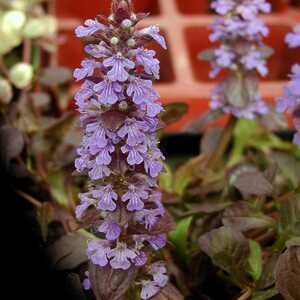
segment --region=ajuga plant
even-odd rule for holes
[[[74,72],[74,76],[78,81],[85,79],[75,98],[81,116],[80,120],[84,134],[75,164],[78,172],[85,174],[89,177],[88,191],[78,195],[81,201],[76,210],[76,217],[84,222],[88,215],[93,214],[89,226],[96,238],[88,241],[87,252],[90,262],[88,277],[83,283],[86,288],[91,287],[97,299],[118,299],[136,287],[140,289],[140,299],[149,299],[159,292],[167,284],[168,278],[165,264],[155,252],[166,245],[166,234],[163,221],[165,213],[156,179],[163,169],[163,155],[158,147],[157,132],[161,125],[158,115],[162,110],[158,94],[153,87],[153,81],[159,78],[159,61],[155,57],[155,51],[146,48],[147,43],[155,41],[162,47],[166,48],[165,39],[160,35],[158,26],[151,26],[141,29],[136,29],[136,25],[145,18],[146,14],[135,14],[130,0],[112,0],[111,14],[108,18],[102,17],[85,21],[84,25],[76,28],[75,32],[77,37],[86,39],[85,51],[88,56]],[[131,294],[128,299],[133,299]]]

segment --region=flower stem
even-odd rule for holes
[[[209,169],[213,169],[215,168],[227,149],[230,141],[231,141],[232,136],[236,121],[236,118],[232,116],[231,116],[229,120],[228,124],[225,129],[223,133],[217,149],[216,150],[213,154],[208,162],[207,168],[208,167]]]
[[[248,287],[247,290],[236,300],[248,300],[252,295],[252,289]]]

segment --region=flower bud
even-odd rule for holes
[[[12,67],[9,73],[9,76],[11,81],[17,88],[22,89],[27,87],[31,84],[33,77],[33,70],[32,66],[26,63],[18,63]]]
[[[133,24],[131,20],[127,19],[125,19],[124,21],[123,19],[121,26],[125,29],[130,28]]]
[[[128,40],[127,41],[127,45],[130,47],[134,47],[136,44],[135,40],[132,38]]]
[[[119,39],[116,37],[112,37],[110,41],[111,44],[113,45],[117,45],[119,43]]]
[[[19,31],[24,26],[26,19],[24,12],[15,10],[12,10],[5,13],[4,12],[2,23],[2,28],[3,32],[8,33],[13,33]]]
[[[126,111],[128,108],[128,103],[125,101],[121,101],[123,102],[120,102],[118,106],[121,111]]]

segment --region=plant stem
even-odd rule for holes
[[[228,124],[224,130],[220,141],[218,147],[209,160],[207,166],[210,169],[214,169],[217,165],[220,160],[224,154],[231,140],[236,121],[236,118],[232,116],[231,115]]]
[[[247,290],[236,300],[248,300],[252,295],[252,289],[248,287]]]
[[[18,190],[16,191],[17,193],[18,194],[26,200],[33,205],[38,208],[41,208],[42,207],[42,203],[38,201],[38,200],[27,194],[21,191]]]

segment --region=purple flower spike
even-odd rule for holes
[[[107,74],[108,78],[112,81],[117,81],[124,82],[128,79],[129,75],[128,71],[127,70],[133,69],[135,66],[134,62],[126,58],[120,53],[116,54],[116,55],[106,59],[103,61],[103,65],[108,68],[111,67],[111,69]]]
[[[110,261],[110,265],[111,265],[113,269],[120,269],[127,270],[131,267],[131,263],[137,256],[136,252],[128,248],[126,244],[124,243],[119,243],[116,248],[111,250],[108,255],[109,258],[113,258]]]
[[[117,207],[115,202],[118,198],[118,194],[113,191],[113,188],[111,184],[109,184],[101,189],[99,192],[95,192],[94,195],[95,198],[99,198],[98,206],[98,209],[105,211],[114,211],[116,208]]]
[[[106,239],[110,241],[113,241],[118,239],[121,233],[121,229],[119,225],[118,225],[109,217],[108,216],[100,226],[99,225],[98,231],[105,234],[106,235]]]
[[[107,27],[96,20],[95,20],[90,19],[85,21],[84,26],[80,26],[75,29],[75,33],[77,37],[83,37],[90,36],[97,32],[98,31],[106,31],[107,29]]]
[[[244,79],[250,81],[255,81],[258,76],[266,76],[268,72],[266,60],[272,53],[271,49],[264,45],[263,38],[269,34],[269,30],[264,23],[259,17],[259,13],[268,13],[272,10],[270,4],[265,0],[255,0],[251,1],[247,0],[212,0],[211,7],[220,15],[215,20],[211,27],[212,31],[210,38],[210,42],[219,42],[220,46],[212,50],[210,55],[203,56],[203,58],[210,61],[212,69],[209,75],[212,79],[222,70],[230,70],[222,82],[218,84],[212,92],[212,97],[210,107],[212,110],[219,109],[225,113],[229,113],[238,118],[245,118],[252,119],[259,115],[265,114],[269,111],[258,93],[258,84],[240,86]],[[229,91],[235,85],[238,90],[252,89],[247,92],[250,97],[244,97],[243,101],[248,102],[241,104],[228,97]],[[229,81],[233,78],[237,79]]]
[[[83,130],[83,138],[77,153],[75,164],[77,171],[88,177],[88,192],[79,194],[80,202],[76,208],[76,217],[104,239],[88,241],[87,255],[91,262],[98,267],[93,269],[100,272],[102,268],[127,270],[138,269],[137,276],[130,284],[141,288],[141,299],[147,299],[157,294],[167,281],[166,269],[160,264],[155,264],[155,257],[151,252],[157,251],[166,244],[167,230],[161,229],[158,234],[156,226],[165,213],[162,202],[162,196],[158,189],[158,177],[162,171],[164,157],[158,146],[157,131],[162,127],[159,115],[163,108],[153,84],[154,80],[159,79],[160,71],[160,63],[154,50],[147,49],[145,45],[154,40],[166,49],[165,39],[160,35],[158,26],[152,26],[142,29],[136,29],[136,25],[140,20],[139,14],[133,13],[131,1],[113,0],[111,17],[104,19],[104,25],[95,20],[87,20],[84,25],[77,28],[75,33],[80,37],[88,37],[84,50],[88,58],[82,61],[81,66],[74,71],[74,76],[77,81],[84,79],[82,86],[74,96],[80,115],[80,125]],[[231,51],[219,55],[224,64],[230,64],[233,59]],[[83,283],[85,289],[90,288],[91,284],[87,275]]]
[[[298,132],[295,134],[293,142],[300,147],[300,123],[298,115],[300,104],[300,64],[295,64],[292,68],[292,73],[290,76],[291,79],[287,86],[284,87],[283,91],[283,95],[277,99],[277,110],[280,112],[289,112],[293,114],[294,118],[294,125]],[[293,33],[289,33],[286,37],[286,41],[290,47],[294,48],[295,47],[300,46],[300,25],[295,27],[295,28]]]
[[[130,211],[138,211],[143,209],[144,207],[144,200],[147,200],[148,196],[148,193],[142,189],[137,187],[136,186],[131,184],[130,186],[129,184],[128,190],[122,197],[122,201],[125,202],[127,202],[128,200],[127,209]]]

